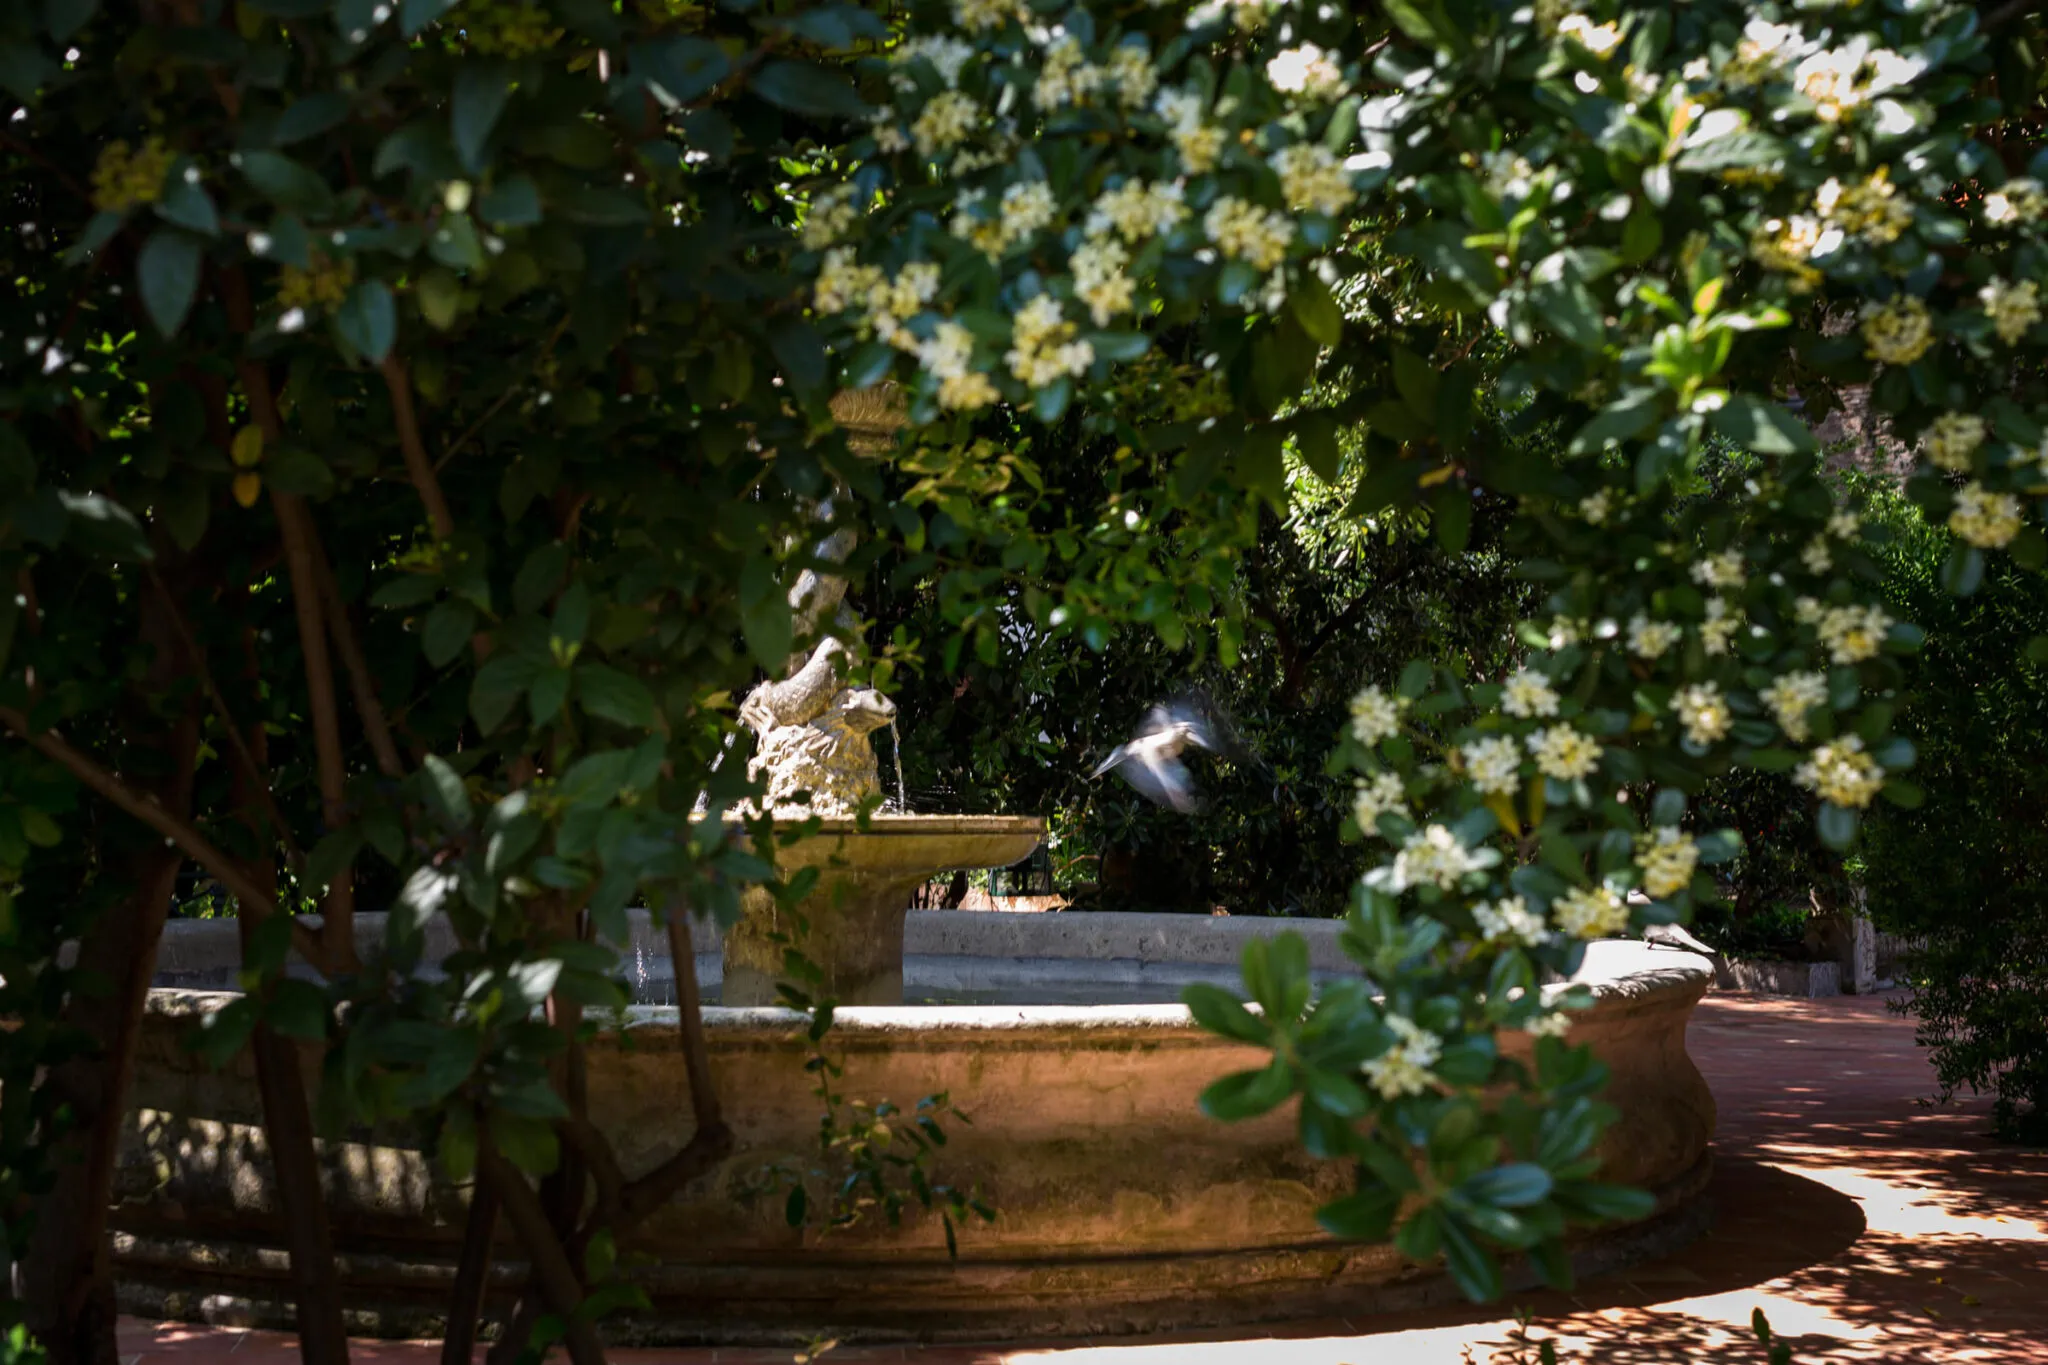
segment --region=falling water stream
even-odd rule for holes
[[[900,734],[893,716],[889,723],[892,739],[892,754],[898,791],[898,814],[908,814],[900,747]]]

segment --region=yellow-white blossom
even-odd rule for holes
[[[1727,653],[1742,622],[1741,616],[1731,610],[1725,599],[1715,596],[1708,599],[1700,631],[1703,649],[1710,656],[1720,656]]]
[[[1886,780],[1885,772],[1864,749],[1863,739],[1852,733],[1818,746],[1807,761],[1796,769],[1793,776],[1795,783],[1818,794],[1825,800],[1846,808],[1864,808],[1881,792]]]
[[[1975,414],[1948,412],[1936,418],[1921,438],[1929,460],[1940,468],[1958,472],[1966,471],[1971,467],[1973,454],[1986,438],[1987,428],[1983,418]]]
[[[827,252],[821,265],[813,293],[813,305],[820,314],[837,314],[863,302],[884,282],[884,274],[878,267],[859,263],[852,247],[839,247]]]
[[[968,329],[956,322],[948,320],[939,323],[931,337],[919,342],[916,353],[920,366],[940,381],[938,400],[940,406],[951,410],[972,411],[991,405],[1001,397],[992,381],[972,364],[973,338]]]
[[[1526,740],[1538,769],[1544,776],[1563,781],[1576,781],[1591,775],[1597,768],[1603,751],[1597,741],[1568,724],[1558,724],[1532,732]]]
[[[1986,221],[1996,226],[2036,220],[2048,206],[2048,195],[2038,181],[2030,177],[2015,177],[1998,189],[1986,194],[1983,201],[1983,213]]]
[[[1789,63],[1803,56],[1811,47],[1804,34],[1795,26],[1774,24],[1759,18],[1752,18],[1748,22],[1732,56],[1719,73],[1724,83],[1737,88],[1762,84],[1771,79]]]
[[[1616,508],[1618,500],[1612,489],[1602,488],[1577,502],[1578,513],[1590,524],[1597,526],[1606,524]]]
[[[1313,43],[1305,43],[1282,51],[1268,62],[1265,69],[1268,82],[1275,89],[1285,93],[1300,94],[1315,98],[1332,98],[1343,91],[1343,73],[1330,54]]]
[[[1427,885],[1446,890],[1454,889],[1466,874],[1480,869],[1481,863],[1472,850],[1467,848],[1450,829],[1441,824],[1431,824],[1427,828],[1408,837],[1396,857],[1392,870],[1392,889],[1397,893],[1411,887]]]
[[[1170,182],[1153,182],[1131,179],[1098,195],[1086,224],[1086,230],[1092,237],[1112,229],[1127,242],[1134,245],[1153,235],[1169,232],[1188,216],[1181,186]]]
[[[1369,782],[1362,778],[1357,781],[1352,810],[1353,818],[1361,832],[1367,835],[1376,834],[1378,818],[1385,813],[1407,813],[1406,796],[1400,776],[1391,772],[1381,772]]]
[[[1522,1031],[1536,1037],[1564,1037],[1573,1025],[1571,1013],[1562,1009],[1534,1016],[1522,1025]]]
[[[1827,701],[1826,677],[1818,671],[1794,671],[1779,676],[1759,693],[1759,699],[1770,712],[1780,728],[1791,742],[1804,742],[1810,735],[1808,712]]]
[[[801,235],[802,245],[809,250],[822,250],[840,239],[859,221],[860,214],[853,202],[853,191],[847,187],[839,187],[814,197],[805,215]]]
[[[929,34],[905,40],[889,53],[891,64],[900,67],[921,59],[930,63],[948,89],[956,88],[962,71],[975,55],[975,47],[966,41],[946,35]],[[899,72],[891,79],[900,89],[915,89],[915,81],[907,73]]]
[[[1821,272],[1809,263],[1821,243],[1824,227],[1821,219],[1809,215],[1797,214],[1787,218],[1771,218],[1759,224],[1752,232],[1749,245],[1752,258],[1767,269],[1790,275],[1796,292],[1806,292],[1821,280]]]
[[[1550,649],[1561,650],[1580,643],[1584,639],[1588,626],[1588,621],[1555,615],[1547,631],[1547,642]]]
[[[1826,524],[1827,534],[1841,540],[1852,541],[1859,537],[1862,523],[1860,515],[1853,508],[1839,508],[1831,513]]]
[[[1168,134],[1174,143],[1184,169],[1189,174],[1202,174],[1214,168],[1224,142],[1224,131],[1219,127],[1206,121],[1202,98],[1194,92],[1170,88],[1159,91],[1154,107],[1168,123]]]
[[[954,89],[935,95],[912,123],[911,136],[921,155],[931,156],[964,142],[983,117],[981,107],[969,96]]]
[[[1812,574],[1821,575],[1829,572],[1833,563],[1831,553],[1825,535],[1816,535],[1801,549],[1800,558],[1803,566]]]
[[[1012,349],[1004,356],[1013,376],[1033,389],[1041,388],[1062,378],[1084,374],[1095,358],[1090,342],[1076,339],[1076,326],[1063,318],[1059,302],[1042,293],[1021,308],[1013,321]]]
[[[1832,662],[1839,664],[1852,664],[1877,656],[1894,621],[1882,607],[1874,605],[1847,605],[1821,609],[1815,622],[1820,639],[1829,649]]]
[[[1245,261],[1260,271],[1271,270],[1282,262],[1295,232],[1295,223],[1282,211],[1265,209],[1245,199],[1226,195],[1216,200],[1204,217],[1204,233],[1226,256]]]
[[[1869,91],[1858,78],[1867,52],[1867,41],[1859,37],[1841,48],[1816,52],[1802,60],[1793,72],[1792,82],[1796,90],[1814,104],[1816,117],[1825,122],[1837,122],[1867,101]]]
[[[1353,696],[1349,704],[1351,718],[1350,729],[1355,739],[1366,745],[1376,744],[1399,733],[1401,726],[1401,712],[1405,707],[1407,699],[1391,697],[1382,689],[1375,685],[1366,687]]]
[[[1674,826],[1661,826],[1652,834],[1638,838],[1637,861],[1642,874],[1642,889],[1650,898],[1661,899],[1676,895],[1689,887],[1700,856],[1699,846],[1691,837]]]
[[[1593,889],[1575,888],[1551,902],[1551,918],[1564,933],[1582,940],[1590,940],[1611,936],[1626,928],[1629,921],[1629,912],[1621,896],[1604,885]]]
[[[1815,207],[1821,218],[1846,234],[1859,237],[1873,245],[1884,245],[1895,241],[1912,225],[1913,213],[1911,204],[1888,178],[1888,167],[1879,167],[1862,182],[1845,186],[1839,179],[1830,177],[1816,192]]]
[[[1509,896],[1492,903],[1480,902],[1473,906],[1473,916],[1486,942],[1513,940],[1530,947],[1540,946],[1552,936],[1542,914],[1530,910],[1521,896]]]
[[[1513,737],[1493,736],[1463,745],[1461,751],[1471,783],[1481,794],[1511,796],[1520,788],[1520,754]]]
[[[876,113],[870,121],[870,130],[879,151],[887,156],[907,150],[911,145],[911,140],[897,124],[894,110],[884,108]]]
[[[1350,174],[1333,154],[1318,144],[1297,143],[1284,148],[1274,159],[1274,167],[1280,180],[1284,197],[1291,208],[1310,210],[1328,216],[1337,216],[1352,202],[1355,193]]]
[[[1557,714],[1560,700],[1559,695],[1545,676],[1533,669],[1522,666],[1503,683],[1501,705],[1504,712],[1518,718],[1552,717]]]
[[[1117,88],[1118,101],[1127,109],[1140,109],[1147,105],[1157,88],[1159,79],[1158,70],[1146,48],[1140,43],[1126,41],[1111,51],[1107,72]]]
[[[1033,88],[1033,103],[1042,110],[1052,110],[1071,104],[1086,104],[1108,75],[1104,69],[1087,62],[1080,42],[1071,35],[1059,34],[1047,47],[1041,60],[1038,78]]]
[[[1057,203],[1050,185],[1042,181],[1029,181],[1008,186],[1002,195],[998,213],[1003,235],[1007,241],[1016,242],[1051,225],[1057,210]]]
[[[869,292],[867,321],[877,338],[902,350],[915,351],[919,343],[916,337],[900,324],[921,311],[936,296],[940,277],[939,266],[930,262],[913,262],[904,266],[894,278],[878,284]]]
[[[2020,340],[2031,327],[2042,318],[2042,309],[2037,285],[2031,280],[2009,282],[1994,276],[1979,292],[1978,297],[2000,340],[2010,345]]]
[[[1112,238],[1088,238],[1069,258],[1069,270],[1073,278],[1076,295],[1089,306],[1096,327],[1107,327],[1115,315],[1132,310],[1135,285],[1126,271],[1130,258],[1126,249]]]
[[[1631,618],[1627,628],[1627,642],[1631,652],[1644,658],[1653,659],[1660,657],[1682,638],[1682,628],[1674,623],[1650,618],[1640,612]]]
[[[1603,59],[1611,55],[1620,44],[1622,36],[1618,25],[1611,23],[1596,23],[1583,13],[1573,13],[1565,16],[1558,22],[1556,31],[1559,35],[1572,38],[1594,56]]]
[[[1925,304],[1914,296],[1901,296],[1893,299],[1866,305],[1862,312],[1859,326],[1869,357],[1886,364],[1908,365],[1918,360],[1931,346],[1934,338],[1931,318]]]
[[[1981,548],[1997,548],[2005,546],[2016,537],[2024,524],[2021,500],[2014,494],[1989,490],[1980,482],[1973,480],[1956,492],[1954,504],[1947,523],[1951,531],[1969,544]]]
[[[1680,688],[1669,704],[1677,715],[1689,741],[1702,746],[1716,742],[1726,735],[1733,719],[1731,710],[1717,683],[1705,682]]]
[[[1390,1013],[1384,1016],[1384,1022],[1395,1035],[1395,1041],[1386,1051],[1363,1064],[1363,1070],[1369,1082],[1384,1099],[1395,1099],[1427,1092],[1436,1080],[1430,1069],[1441,1057],[1442,1038],[1401,1015]]]
[[[1746,574],[1743,553],[1738,549],[1732,549],[1705,556],[1692,565],[1690,575],[1695,582],[1703,586],[1718,588],[1739,588],[1744,584]]]
[[[1012,19],[1022,20],[1027,12],[1022,0],[953,0],[951,8],[956,24],[971,34],[998,27]]]

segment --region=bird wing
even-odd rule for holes
[[[1165,707],[1175,722],[1188,724],[1190,742],[1219,755],[1263,772],[1268,770],[1266,764],[1244,741],[1226,712],[1203,691],[1191,690]]]
[[[1710,957],[1716,956],[1715,951],[1677,923],[1647,926],[1644,932],[1645,940],[1665,946],[1683,948]]]
[[[1173,759],[1161,758],[1151,753],[1133,752],[1115,769],[1127,782],[1148,799],[1184,814],[1196,812],[1200,805],[1188,767]]]
[[[1130,757],[1133,746],[1126,744],[1113,749],[1107,756],[1090,774],[1090,780],[1096,779],[1123,763]]]

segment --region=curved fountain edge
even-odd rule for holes
[[[834,1041],[845,1054],[851,1091],[915,1098],[914,1086],[950,1085],[978,1121],[952,1144],[965,1173],[997,1180],[1004,1220],[963,1236],[961,1261],[948,1262],[934,1225],[800,1246],[774,1218],[733,1214],[733,1169],[686,1198],[648,1230],[659,1265],[644,1277],[658,1310],[617,1324],[617,1341],[794,1341],[827,1324],[845,1340],[1093,1334],[1253,1322],[1316,1313],[1393,1311],[1455,1297],[1440,1271],[1404,1264],[1386,1248],[1343,1246],[1319,1237],[1308,1214],[1341,1186],[1341,1173],[1305,1159],[1285,1117],[1223,1127],[1198,1117],[1192,1103],[1201,1083],[1251,1062],[1257,1053],[1202,1033],[1180,1006],[855,1007],[842,1012]],[[253,1099],[245,1076],[200,1074],[173,1037],[181,1019],[232,997],[167,990],[153,994],[137,1097],[161,1125],[153,1145],[139,1122],[125,1160],[117,1258],[129,1311],[289,1326]],[[1637,944],[1597,944],[1587,979],[1597,998],[1578,1026],[1616,1071],[1609,1097],[1624,1114],[1611,1140],[1625,1177],[1659,1193],[1652,1219],[1581,1240],[1574,1258],[1588,1274],[1662,1254],[1704,1227],[1713,1101],[1683,1048],[1685,1019],[1708,981],[1705,961]],[[436,1332],[460,1195],[441,1188],[401,1134],[329,1149],[354,1329],[387,1336]],[[637,1007],[625,1033],[592,1056],[602,1122],[618,1135],[629,1171],[651,1163],[677,1139],[674,1116],[689,1109],[673,1054],[672,1008]],[[764,1054],[800,1055],[782,1010],[707,1010],[717,1066],[735,1076],[780,1075]],[[742,1140],[754,1153],[797,1150],[791,1139],[815,1130],[816,1104],[795,1085],[745,1096]]]

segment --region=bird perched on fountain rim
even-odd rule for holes
[[[1146,798],[1184,814],[1197,813],[1202,806],[1193,775],[1181,757],[1190,744],[1264,772],[1267,766],[1244,742],[1221,709],[1200,689],[1193,689],[1149,709],[1132,738],[1112,751],[1090,775],[1092,781],[1113,770]]]

